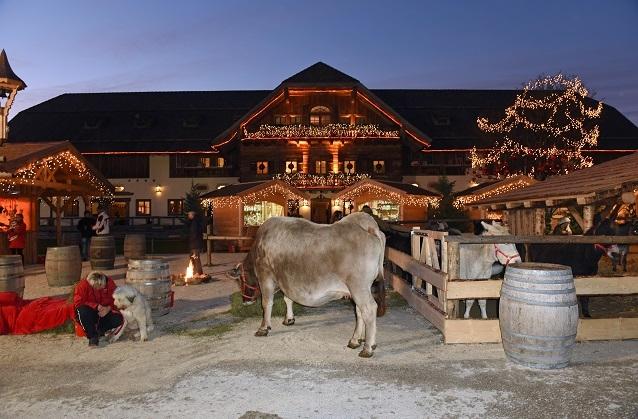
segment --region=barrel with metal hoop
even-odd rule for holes
[[[570,356],[576,338],[578,322],[578,308],[575,287],[571,268],[563,265],[539,263],[521,263],[507,266],[500,296],[499,319],[503,346],[507,357],[513,362],[534,368],[549,369],[562,368],[568,365]]]
[[[143,234],[127,234],[124,239],[123,251],[124,255],[127,260],[132,259],[144,259],[146,256],[146,236]]]
[[[22,259],[20,255],[2,255],[0,258],[0,292],[14,292],[23,298],[25,284],[24,277],[24,272],[22,263]]]
[[[107,270],[114,269],[115,259],[115,241],[113,236],[109,235],[99,235],[91,237],[90,248],[90,258],[91,268],[95,270]]]
[[[144,295],[150,306],[154,316],[161,316],[166,314],[170,311],[171,303],[171,283],[168,263],[160,258],[149,258],[145,259],[129,259],[128,268],[126,275],[126,283],[137,289]]]
[[[80,281],[82,270],[82,264],[79,246],[71,246],[51,247],[47,248],[45,263],[45,271],[48,284],[53,287],[62,286],[68,286]]]

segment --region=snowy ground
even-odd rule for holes
[[[191,417],[224,418],[307,417],[365,418],[476,417],[530,417],[635,417],[638,407],[638,341],[581,343],[576,346],[571,367],[558,371],[536,371],[508,364],[499,345],[442,345],[440,333],[408,307],[391,307],[387,315],[379,320],[378,349],[372,359],[362,359],[345,346],[354,326],[351,308],[341,302],[297,316],[297,324],[288,328],[276,322],[272,333],[264,339],[252,336],[260,321],[252,318],[232,325],[232,329],[221,336],[193,337],[174,333],[175,326],[196,328],[223,320],[228,306],[228,295],[236,290],[235,283],[222,277],[215,283],[176,289],[178,301],[174,310],[158,322],[160,331],[147,343],[125,340],[89,351],[84,340],[66,335],[0,336],[0,417]],[[27,296],[47,295],[40,276],[31,276],[27,283]],[[227,264],[206,269],[213,272],[224,271],[239,255],[219,255]],[[174,257],[170,264],[179,272],[186,257]]]

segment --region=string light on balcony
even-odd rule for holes
[[[383,130],[378,125],[370,124],[353,125],[349,124],[328,124],[323,126],[303,125],[299,124],[278,126],[265,124],[260,126],[258,130],[254,132],[249,132],[244,126],[244,139],[286,139],[309,138],[377,138],[396,139],[400,138],[400,132],[397,130]]]
[[[350,174],[341,172],[337,173],[331,173],[324,175],[319,175],[309,174],[302,172],[291,174],[278,174],[274,176],[274,179],[282,181],[294,187],[302,189],[311,188],[340,188],[350,186],[362,180],[370,178],[370,176],[366,174]]]

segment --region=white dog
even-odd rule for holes
[[[112,343],[118,340],[126,328],[133,329],[140,329],[134,336],[139,336],[141,341],[148,341],[148,333],[154,329],[150,306],[143,295],[134,287],[127,285],[117,287],[113,294],[114,304],[119,309],[123,316],[123,324],[117,333],[110,338],[110,342]]]

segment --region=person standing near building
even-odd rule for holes
[[[89,248],[90,240],[94,233],[93,228],[95,221],[91,216],[91,212],[87,210],[84,212],[84,216],[78,223],[77,228],[80,233],[81,240],[80,244],[81,256],[83,261],[89,260]]]
[[[193,275],[203,275],[203,270],[200,257],[201,250],[203,247],[203,237],[204,229],[202,217],[194,211],[189,211],[187,214],[187,218],[185,222],[188,231],[188,235],[190,254],[190,258],[193,264]]]
[[[104,207],[100,206],[98,209],[99,214],[98,215],[95,225],[91,228],[95,231],[96,235],[108,235],[110,232],[109,217]]]
[[[9,243],[9,248],[12,255],[21,255],[23,266],[24,264],[24,258],[23,251],[25,246],[26,240],[26,225],[23,219],[23,214],[17,213],[12,220],[7,231],[7,236]]]

